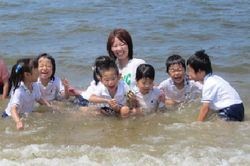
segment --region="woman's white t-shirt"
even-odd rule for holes
[[[138,59],[134,58],[130,60],[129,60],[127,65],[124,68],[120,69],[119,67],[119,72],[122,74],[121,79],[128,84],[128,86],[132,89],[136,84],[136,79],[135,81],[137,67],[141,64],[145,64],[145,61],[141,59]]]

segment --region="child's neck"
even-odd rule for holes
[[[113,99],[117,91],[118,87],[116,87],[116,89],[112,91],[108,90],[111,97]]]
[[[25,86],[30,90],[31,93],[33,89],[32,84],[33,82],[25,80],[23,81]]]
[[[179,89],[180,90],[184,88],[184,81],[180,83],[174,83],[178,90]]]
[[[49,81],[51,80],[49,79],[41,79],[40,77],[40,80],[43,86],[47,86]]]

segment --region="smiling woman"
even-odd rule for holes
[[[128,31],[124,29],[114,29],[109,35],[107,43],[107,50],[109,54],[110,57],[114,59],[118,59],[118,63],[119,71],[121,74],[121,79],[125,81],[129,86],[131,88],[132,88],[136,85],[135,76],[137,67],[141,64],[145,63],[145,61],[141,59],[139,59],[133,58],[133,46],[132,39]]]

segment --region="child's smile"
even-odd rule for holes
[[[50,59],[43,57],[41,57],[38,62],[38,68],[39,74],[41,79],[49,79],[49,81],[52,74],[53,69],[52,64]]]

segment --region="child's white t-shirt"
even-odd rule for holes
[[[159,98],[160,95],[162,95],[162,93],[159,89],[155,88],[152,88],[149,92],[148,94],[144,95],[140,92],[138,86],[135,86],[132,91],[133,91],[134,95],[135,95],[137,100],[138,100],[140,107],[141,107],[146,110],[148,111],[155,110],[159,108],[163,108],[165,107],[165,103],[159,102],[158,98]]]
[[[137,67],[141,64],[145,64],[145,61],[141,59],[138,59],[134,58],[129,60],[127,65],[124,68],[120,69],[119,67],[119,71],[122,75],[121,77],[123,81],[127,83],[129,86],[131,90],[136,84],[136,79],[135,81]]]
[[[96,89],[96,88],[99,83],[100,82],[98,82],[97,86],[94,79],[93,82],[92,80],[89,86],[85,92],[84,90],[81,94],[81,95],[84,99],[89,100],[90,97]]]
[[[54,80],[50,80],[47,85],[48,86],[44,86],[41,82],[39,77],[37,83],[39,86],[39,87],[42,97],[46,99],[47,101],[51,101],[57,99],[57,100],[61,100],[63,98],[61,94],[63,91],[64,93],[64,87],[60,78],[55,76],[54,78],[55,78]]]
[[[11,116],[11,107],[16,106],[17,108],[18,113],[32,112],[34,109],[34,103],[35,101],[39,101],[41,97],[41,94],[38,87],[37,83],[32,83],[33,90],[32,91],[32,92],[27,88],[23,82],[21,82],[20,86],[13,92],[12,90],[11,93],[11,98],[5,111],[8,116]]]
[[[126,98],[127,100],[126,96],[130,89],[128,85],[124,82],[120,80],[119,79],[117,91],[113,99],[115,99],[117,102],[119,106],[123,106],[126,105]],[[109,93],[108,89],[100,82],[99,82],[94,92],[92,93],[99,97],[111,100],[112,98]],[[104,104],[103,102],[104,106],[109,107],[109,104],[105,103]]]
[[[204,83],[202,93],[202,102],[205,103],[210,103],[210,108],[214,110],[220,110],[224,108],[228,107],[234,104],[238,104],[242,103],[242,99],[241,101],[239,94],[237,92],[229,83],[219,76],[211,74],[207,74],[204,79]]]
[[[167,99],[171,99],[178,103],[182,102],[186,102],[194,99],[197,98],[202,91],[202,85],[200,82],[196,82],[192,80],[187,80],[185,77],[184,82],[184,88],[180,89],[179,89],[175,86],[174,82],[171,77],[160,83],[161,84],[157,87],[160,89],[163,89],[165,93],[165,98]]]

